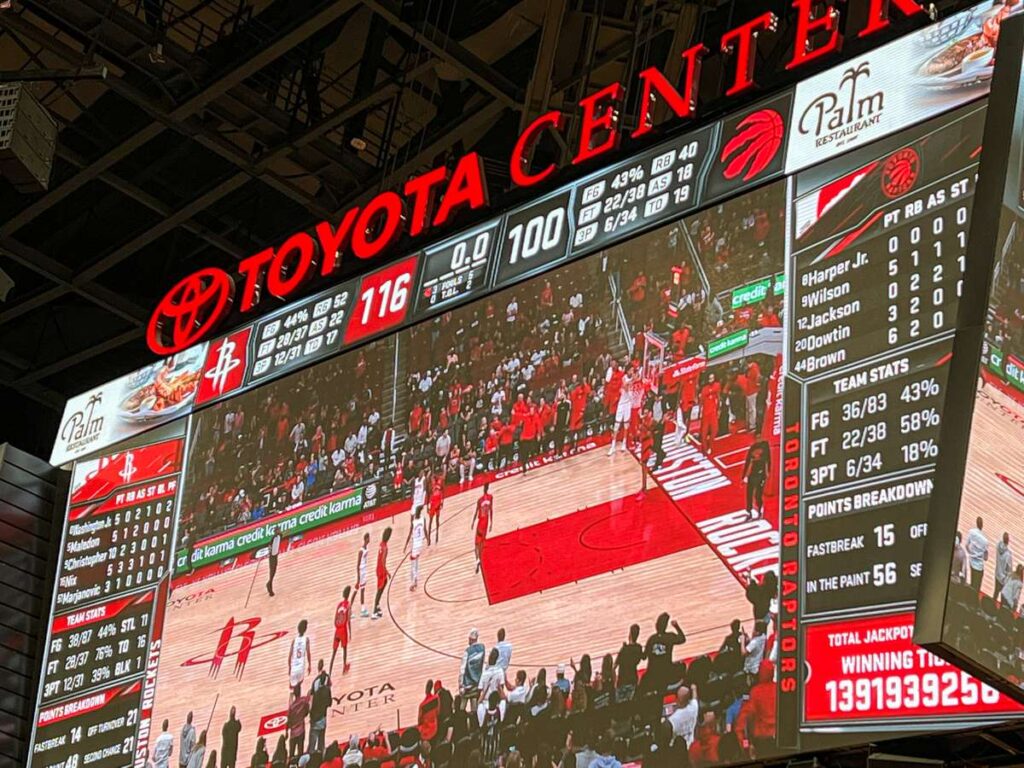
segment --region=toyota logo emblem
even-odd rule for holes
[[[205,268],[188,276],[176,284],[163,298],[154,311],[147,329],[147,341],[151,350],[158,355],[170,355],[185,349],[202,338],[219,324],[230,310],[234,294],[234,284],[227,272],[218,268]]]

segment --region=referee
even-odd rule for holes
[[[273,597],[275,594],[273,588],[273,584],[277,568],[278,558],[280,550],[281,538],[279,531],[275,529],[270,546],[270,552],[268,560],[269,570],[269,578],[266,585],[269,596]]]

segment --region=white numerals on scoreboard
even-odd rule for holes
[[[542,252],[551,251],[560,245],[565,224],[565,210],[557,207],[546,214],[537,215],[524,224],[518,224],[509,231],[508,238],[512,248],[508,263],[515,264],[521,259],[528,260]]]
[[[854,679],[828,680],[825,685],[832,713],[877,713],[924,709],[956,709],[984,704],[996,704],[1000,698],[998,692],[957,669],[940,673],[930,672],[922,674],[889,675],[870,678],[864,677]]]
[[[491,231],[483,231],[472,240],[472,250],[470,254],[468,241],[461,241],[454,247],[451,260],[451,270],[457,272],[480,262],[485,259],[489,251],[491,235]]]
[[[373,310],[377,308],[376,318],[384,319],[390,314],[396,314],[404,311],[409,297],[409,288],[412,278],[412,274],[403,274],[392,280],[387,280],[375,287],[368,288],[360,297],[363,304],[362,323],[365,325],[369,324]],[[379,296],[379,303],[374,301]]]

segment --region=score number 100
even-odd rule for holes
[[[514,265],[521,260],[528,260],[543,252],[553,251],[562,244],[566,213],[564,208],[558,207],[545,214],[536,215],[525,223],[518,224],[510,229],[507,236],[512,248],[507,264]]]

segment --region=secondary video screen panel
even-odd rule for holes
[[[978,267],[966,275],[977,306],[965,306],[959,322],[963,329],[955,366],[964,406],[955,429],[943,429],[942,442],[950,481],[932,504],[931,521],[942,542],[932,542],[928,564],[931,574],[923,588],[927,608],[918,618],[918,633],[944,652],[1018,698],[1024,698],[1020,685],[1024,672],[1019,615],[1024,567],[1021,554],[1024,537],[1024,279],[1024,155],[1020,106],[1024,93],[1021,58],[1024,53],[1024,25],[1018,17],[1005,25],[1006,47],[1001,49],[993,95],[993,121],[985,133],[994,155],[986,157],[978,195],[987,195],[987,218],[971,232],[971,255]]]
[[[290,685],[306,691],[321,658],[333,676],[335,702],[327,740],[415,722],[426,679],[439,680],[457,694],[463,652],[472,628],[490,649],[503,629],[511,651],[509,679],[589,658],[596,678],[606,654],[618,654],[633,622],[644,628],[643,644],[663,611],[683,626],[686,659],[718,652],[734,618],[755,635],[754,611],[743,579],[762,578],[777,567],[776,418],[780,376],[785,185],[778,183],[450,312],[357,351],[212,407],[195,418],[179,526],[180,538],[153,721],[222,718],[230,706],[251,729],[238,757],[247,762],[257,733],[270,734],[288,713]],[[729,532],[745,527],[750,543],[728,559],[706,543],[700,528],[717,533],[724,551]],[[285,664],[303,620],[312,672]],[[352,615],[334,651],[338,610]],[[633,670],[618,669],[618,687],[633,685]],[[689,599],[679,601],[679,584],[688,584]]]

